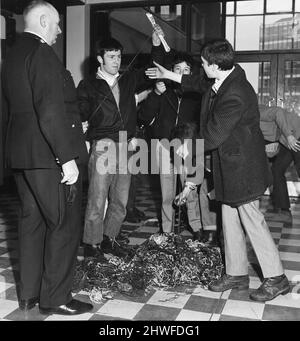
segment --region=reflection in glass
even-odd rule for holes
[[[241,14],[263,14],[264,5],[264,1],[262,0],[258,0],[254,1],[240,1],[236,2],[237,7],[236,12],[236,14],[240,15]]]
[[[294,29],[295,31],[293,16],[291,15],[266,15],[265,20],[264,45],[264,50],[283,49],[292,49],[294,44],[294,35],[295,37]]]
[[[267,104],[271,101],[271,97],[270,86],[271,88],[270,79],[270,70],[271,65],[270,62],[244,62],[238,64],[245,70],[246,76],[248,80],[254,89],[257,95],[259,104]]]
[[[263,16],[241,16],[236,18],[236,43],[235,50],[259,50],[260,36],[260,27],[263,22]]]
[[[284,70],[284,91],[283,106],[289,111],[295,111],[300,117],[300,61],[285,61]]]
[[[292,6],[293,0],[266,0],[267,2],[267,11],[268,13],[275,12],[291,12],[292,10]]]
[[[127,8],[113,9],[110,13],[110,31],[112,36],[121,42],[124,47],[124,54],[130,54],[141,53],[148,54],[151,49],[151,41],[152,27],[145,14],[147,10],[141,7],[135,7],[133,8]],[[162,6],[153,8],[158,12],[154,12],[155,21],[161,26],[165,33],[168,44],[173,48],[177,50],[186,50],[186,35],[183,29],[180,28],[183,26],[183,19],[181,15],[181,7],[175,6],[177,12],[176,17],[172,17],[173,13],[173,8],[169,13],[168,17],[166,9],[162,10]],[[162,12],[165,18],[172,19],[171,21],[162,20]],[[172,6],[163,6],[167,8]]]

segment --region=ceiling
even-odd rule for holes
[[[17,14],[21,14],[26,6],[31,0],[1,0],[1,9],[7,10]],[[77,0],[48,0],[46,1],[54,5],[59,12],[63,12],[64,11],[66,6],[81,5],[83,5],[85,1]]]
[[[26,6],[31,0],[1,0],[1,9],[9,11],[18,14],[22,14],[23,10]],[[83,5],[90,2],[84,0],[46,0],[50,3],[53,4],[60,13],[64,13],[67,5],[68,6]],[[152,3],[158,2],[157,4],[164,2],[179,2],[179,0],[147,0]],[[222,1],[226,2],[231,0],[196,0],[202,2],[217,2]],[[112,0],[112,2],[122,2],[122,1],[126,2],[126,0]],[[109,3],[109,0],[103,0],[103,3]],[[185,2],[190,0],[181,0]],[[138,2],[142,2],[143,1],[135,0]],[[89,3],[97,3],[92,1]],[[245,1],[243,0],[237,0],[240,1]],[[99,4],[101,1],[99,0]],[[129,1],[132,2],[132,0]]]

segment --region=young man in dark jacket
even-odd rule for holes
[[[111,38],[96,43],[96,57],[100,65],[95,76],[80,82],[77,91],[82,122],[89,120],[89,127],[87,131],[87,138],[91,145],[89,165],[89,186],[83,240],[87,245],[85,249],[85,256],[100,256],[104,253],[109,253],[119,256],[125,256],[126,252],[115,240],[120,230],[123,221],[126,215],[126,208],[131,178],[127,165],[127,161],[132,153],[128,149],[134,150],[137,115],[135,95],[139,89],[149,82],[144,73],[144,69],[136,71],[126,71],[120,76],[119,71],[121,64],[122,45],[116,39]],[[157,33],[153,32],[152,39],[153,45],[158,45],[159,39]],[[108,206],[105,212],[106,201]]]
[[[151,138],[160,140],[156,152],[156,160],[159,170],[162,199],[161,216],[162,230],[167,233],[171,232],[174,224],[174,212],[173,203],[176,193],[176,186],[177,175],[172,164],[168,146],[164,146],[164,141],[169,142],[171,131],[175,128],[185,123],[194,124],[199,128],[199,113],[201,105],[201,98],[198,93],[192,91],[188,92],[183,92],[179,84],[172,82],[167,84],[162,81],[158,81],[155,85],[154,91],[148,95],[147,99],[142,103],[139,114],[139,118],[147,125],[150,125],[152,134]],[[203,199],[199,203],[199,195],[197,190],[190,190],[186,203],[188,220],[193,232],[193,239],[204,241],[203,228],[207,231],[216,231],[216,213],[209,210],[206,181],[208,180],[204,178],[204,182],[200,187],[200,197]],[[172,55],[163,56],[158,48],[155,50],[156,56],[155,60],[167,60],[172,58],[171,67],[172,71],[179,75],[190,75],[193,67],[194,62],[191,56],[186,53],[180,52],[173,52]],[[186,182],[183,181],[182,186],[184,187]],[[161,151],[165,157],[161,157]]]
[[[222,203],[222,217],[225,246],[226,274],[218,281],[210,285],[210,290],[220,292],[235,288],[249,288],[249,282],[246,240],[243,227],[248,235],[256,254],[265,279],[260,287],[250,294],[250,298],[257,301],[269,301],[281,294],[289,293],[289,283],[287,278],[284,274],[279,254],[263,215],[259,209],[259,197],[263,195],[269,184],[269,172],[263,136],[259,124],[260,117],[257,99],[255,92],[246,78],[245,72],[238,64],[234,64],[234,52],[232,46],[225,38],[206,43],[203,48],[201,54],[203,68],[209,78],[215,78],[215,83],[205,94],[202,102],[201,113],[201,118],[205,123],[200,135],[204,138],[205,150],[212,150],[214,180],[216,199]],[[153,68],[146,71],[150,78],[169,78],[182,84],[183,89],[188,91],[199,89],[199,77],[174,74],[158,65],[157,69]]]

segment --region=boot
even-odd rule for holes
[[[237,276],[233,276],[225,274],[220,278],[220,279],[209,285],[208,289],[215,292],[222,292],[231,289],[248,289],[249,287],[249,276],[247,275]]]
[[[101,247],[102,251],[106,254],[111,254],[118,257],[126,257],[128,254],[128,252],[123,248],[121,246],[115,239],[110,239],[108,236],[104,235],[104,238],[101,244]]]
[[[258,289],[257,289],[249,295],[252,300],[262,302],[268,301],[273,299],[279,295],[284,295],[288,293],[289,293],[290,288],[289,283],[287,277],[283,274],[284,275],[274,277],[266,278]]]

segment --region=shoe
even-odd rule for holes
[[[120,231],[116,238],[116,241],[119,243],[128,244],[130,241],[126,233]]]
[[[126,257],[128,254],[128,252],[123,248],[121,246],[115,239],[111,239],[107,236],[104,235],[104,238],[101,244],[101,248],[104,253],[107,254],[111,254],[118,257]]]
[[[83,302],[75,299],[72,299],[69,303],[55,307],[48,308],[40,306],[40,313],[46,315],[52,314],[69,315],[73,315],[82,314],[87,312],[93,309],[93,305],[88,303]]]
[[[258,289],[257,289],[249,295],[252,300],[262,302],[269,301],[282,294],[283,295],[287,294],[290,290],[290,286],[287,277],[283,274],[284,275],[274,277],[266,278]]]
[[[124,220],[128,222],[135,223],[139,223],[141,222],[141,218],[132,210],[127,210],[127,212],[126,216]]]
[[[216,247],[214,246],[219,246],[219,240],[218,242],[217,232],[215,231],[204,231],[203,241],[207,246]]]
[[[199,231],[193,231],[192,236],[193,234],[193,241],[197,241],[202,242],[203,238],[203,231],[201,230],[197,230]]]
[[[194,231],[193,234],[193,241],[197,241],[196,240],[205,244],[208,246],[218,246],[218,242],[217,238],[216,231],[206,231],[200,230],[198,231]]]
[[[32,310],[30,309],[34,308],[39,301],[39,297],[33,297],[35,298],[25,299],[21,299],[19,302],[19,306],[20,310],[25,311]]]
[[[142,220],[146,220],[146,216],[144,212],[136,208],[134,208],[133,211],[133,213],[137,216]]]
[[[274,220],[287,223],[292,223],[292,215],[290,210],[285,210],[278,208],[274,209],[270,209],[266,211],[265,216],[267,220]]]
[[[215,292],[222,292],[231,289],[240,289],[240,290],[249,288],[249,277],[248,275],[236,276],[232,276],[225,274],[220,278],[220,279],[216,281],[209,285],[208,289]]]
[[[91,258],[89,257],[96,258],[97,260],[97,261],[102,263],[107,262],[107,259],[105,257],[103,252],[99,246],[95,247],[91,245],[87,244],[84,247],[84,258]]]

